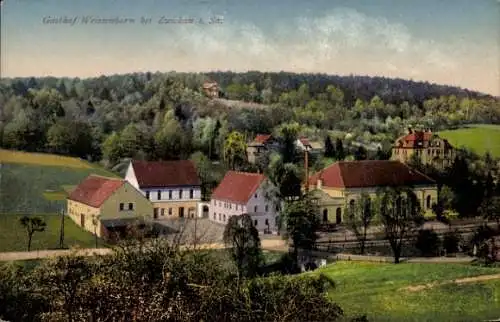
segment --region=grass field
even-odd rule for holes
[[[488,319],[500,318],[500,279],[474,283],[460,284],[453,283],[434,287],[426,290],[412,291],[403,288],[412,285],[426,284],[438,281],[444,282],[459,278],[500,273],[500,269],[456,264],[389,264],[367,263],[340,261],[312,273],[323,272],[335,281],[336,287],[329,292],[330,297],[343,308],[347,315],[367,314],[369,321],[482,321]]]
[[[465,147],[483,156],[488,151],[495,157],[500,157],[500,125],[471,125],[471,126],[455,130],[451,130],[439,132],[438,134],[449,141],[454,147]]]
[[[116,177],[116,175],[96,165],[78,159],[47,154],[28,153],[4,150],[0,150],[0,213],[16,213],[20,214],[43,213],[54,213],[64,209],[65,199],[69,192],[86,177],[91,174]]]
[[[27,237],[26,232],[19,222],[20,215],[4,214],[0,214],[0,251],[4,252],[13,251],[27,251]],[[60,224],[61,224],[59,215],[46,214],[41,216],[47,224],[45,231],[41,232],[35,233],[33,237],[31,250],[56,249],[59,245]],[[95,237],[90,233],[83,230],[74,223],[70,218],[66,217],[64,235],[65,237],[64,246],[69,247],[78,245],[82,247],[95,247]],[[103,242],[99,240],[97,244],[101,247],[105,246]]]

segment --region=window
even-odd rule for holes
[[[232,204],[229,204],[229,209],[232,209]]]
[[[257,192],[254,196],[254,198],[257,198],[258,196]]]
[[[219,201],[219,207],[221,207],[222,206],[222,202]]]
[[[193,189],[190,189],[190,193],[189,193],[190,195],[190,199],[193,199],[194,197],[194,193]]]
[[[269,206],[267,205],[265,205],[265,212],[268,212],[269,210]]]
[[[168,208],[168,214],[171,215],[172,215],[172,208]]]
[[[254,223],[255,226],[259,225],[258,224],[258,220],[255,220]]]
[[[119,210],[122,211],[124,210],[124,203],[120,203],[119,206]]]
[[[257,212],[258,210],[258,206],[254,206],[254,212]]]
[[[184,197],[182,196],[183,192],[181,188],[179,191],[179,199],[182,199]]]
[[[220,222],[221,220],[221,216],[222,218],[221,213],[219,213],[219,217],[218,215],[219,219]]]
[[[164,216],[165,214],[165,209],[163,208],[161,208],[161,216]]]
[[[224,213],[223,217],[223,221],[226,222],[226,215]]]
[[[146,193],[146,197],[149,201],[150,199],[150,193],[148,190]]]
[[[172,192],[170,189],[168,192],[168,197],[170,201],[172,198]]]
[[[216,220],[216,213],[214,211],[213,215],[213,219]]]
[[[238,205],[236,203],[235,207],[237,211],[238,209]]]
[[[269,223],[268,219],[265,219],[265,225],[268,226],[269,226]]]
[[[134,207],[133,203],[128,203],[128,210],[134,210]]]
[[[161,192],[159,189],[157,192],[157,200],[161,200]]]

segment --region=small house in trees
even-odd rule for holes
[[[258,158],[268,151],[279,148],[279,143],[272,135],[268,134],[257,134],[253,140],[247,144],[247,154],[248,162],[254,164],[257,162]]]
[[[376,197],[377,189],[387,187],[411,188],[419,199],[423,212],[432,212],[432,205],[437,202],[438,190],[436,182],[424,174],[398,161],[382,160],[364,160],[362,161],[339,161],[316,173],[309,178],[309,189],[319,197],[320,215],[324,223],[342,223],[345,209],[349,206],[353,206],[363,193],[372,198]]]
[[[189,160],[167,161],[139,161],[135,160],[129,163],[125,178],[132,186],[141,191],[144,196],[153,203],[154,210],[153,215],[154,219],[181,218],[193,218],[196,216],[201,216],[198,205],[201,201],[201,183],[195,166],[193,162]]]
[[[202,87],[203,91],[207,97],[211,98],[215,98],[219,97],[219,86],[217,82],[213,81],[207,81],[203,83]]]
[[[122,179],[111,178],[94,175],[90,175],[74,189],[67,199],[67,214],[78,226],[103,238],[112,237],[114,233],[120,235],[124,235],[130,225],[144,224],[153,214],[153,205],[135,188],[128,182]]]
[[[323,144],[319,142],[309,140],[309,139],[305,137],[301,137],[296,140],[296,148],[303,152],[308,151],[312,154],[319,154],[323,152],[324,150]]]
[[[278,232],[280,204],[273,192],[273,187],[269,181],[263,174],[243,172],[229,171],[212,194],[209,217],[212,221],[223,224],[227,224],[231,216],[240,215],[245,213],[250,215],[258,231],[264,233]]]
[[[392,148],[392,153],[391,160],[396,160],[407,163],[415,157],[423,164],[430,164],[441,169],[445,167],[451,166],[455,157],[455,151],[451,144],[445,139],[441,138],[437,135],[432,133],[430,129],[423,131],[413,130],[410,128],[407,134],[398,138]]]

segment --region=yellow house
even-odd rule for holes
[[[153,215],[154,219],[193,218],[196,216],[201,217],[198,206],[201,201],[201,183],[195,166],[193,162],[188,160],[168,161],[134,161],[130,162],[126,173],[125,180],[142,193],[146,198],[152,202],[154,209]]]
[[[422,131],[416,131],[409,129],[407,135],[402,136],[397,139],[392,149],[391,160],[396,160],[404,163],[408,163],[414,155],[424,164],[431,164],[438,168],[444,168],[452,165],[456,154],[454,149],[446,139],[441,138],[434,134],[430,130]]]
[[[437,200],[438,188],[434,180],[398,161],[380,160],[365,160],[363,161],[343,161],[337,162],[310,177],[309,182],[309,188],[318,199],[323,222],[328,222],[340,224],[343,220],[344,210],[348,204],[352,204],[365,193],[374,198],[378,189],[384,187],[405,187],[412,188],[420,202],[425,213],[432,213],[432,206]]]
[[[69,216],[76,224],[100,237],[109,237],[111,233],[122,233],[127,226],[138,222],[142,222],[153,216],[153,206],[142,194],[125,180],[91,175],[77,186],[67,199],[67,212]]]

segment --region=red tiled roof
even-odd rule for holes
[[[263,174],[243,172],[228,171],[221,182],[212,194],[212,199],[223,200],[239,203],[247,203],[248,201],[266,178]]]
[[[302,137],[299,139],[301,143],[305,146],[311,146],[310,142],[307,138],[303,137]]]
[[[133,169],[140,188],[153,188],[169,186],[197,186],[201,184],[197,172],[196,168],[193,162],[189,160],[171,161],[139,161],[133,160],[132,165]]]
[[[120,179],[108,178],[94,175],[90,175],[73,190],[68,199],[76,201],[87,205],[93,207],[98,208],[119,188],[126,182]]]
[[[262,144],[265,144],[272,136],[268,134],[257,134],[254,140],[254,142]]]
[[[310,177],[309,182],[310,185],[316,185],[319,178],[322,180],[322,185],[326,187],[344,188],[394,186],[407,186],[423,184],[435,184],[434,180],[398,161],[380,160],[366,160],[364,161],[345,161],[337,162]]]

